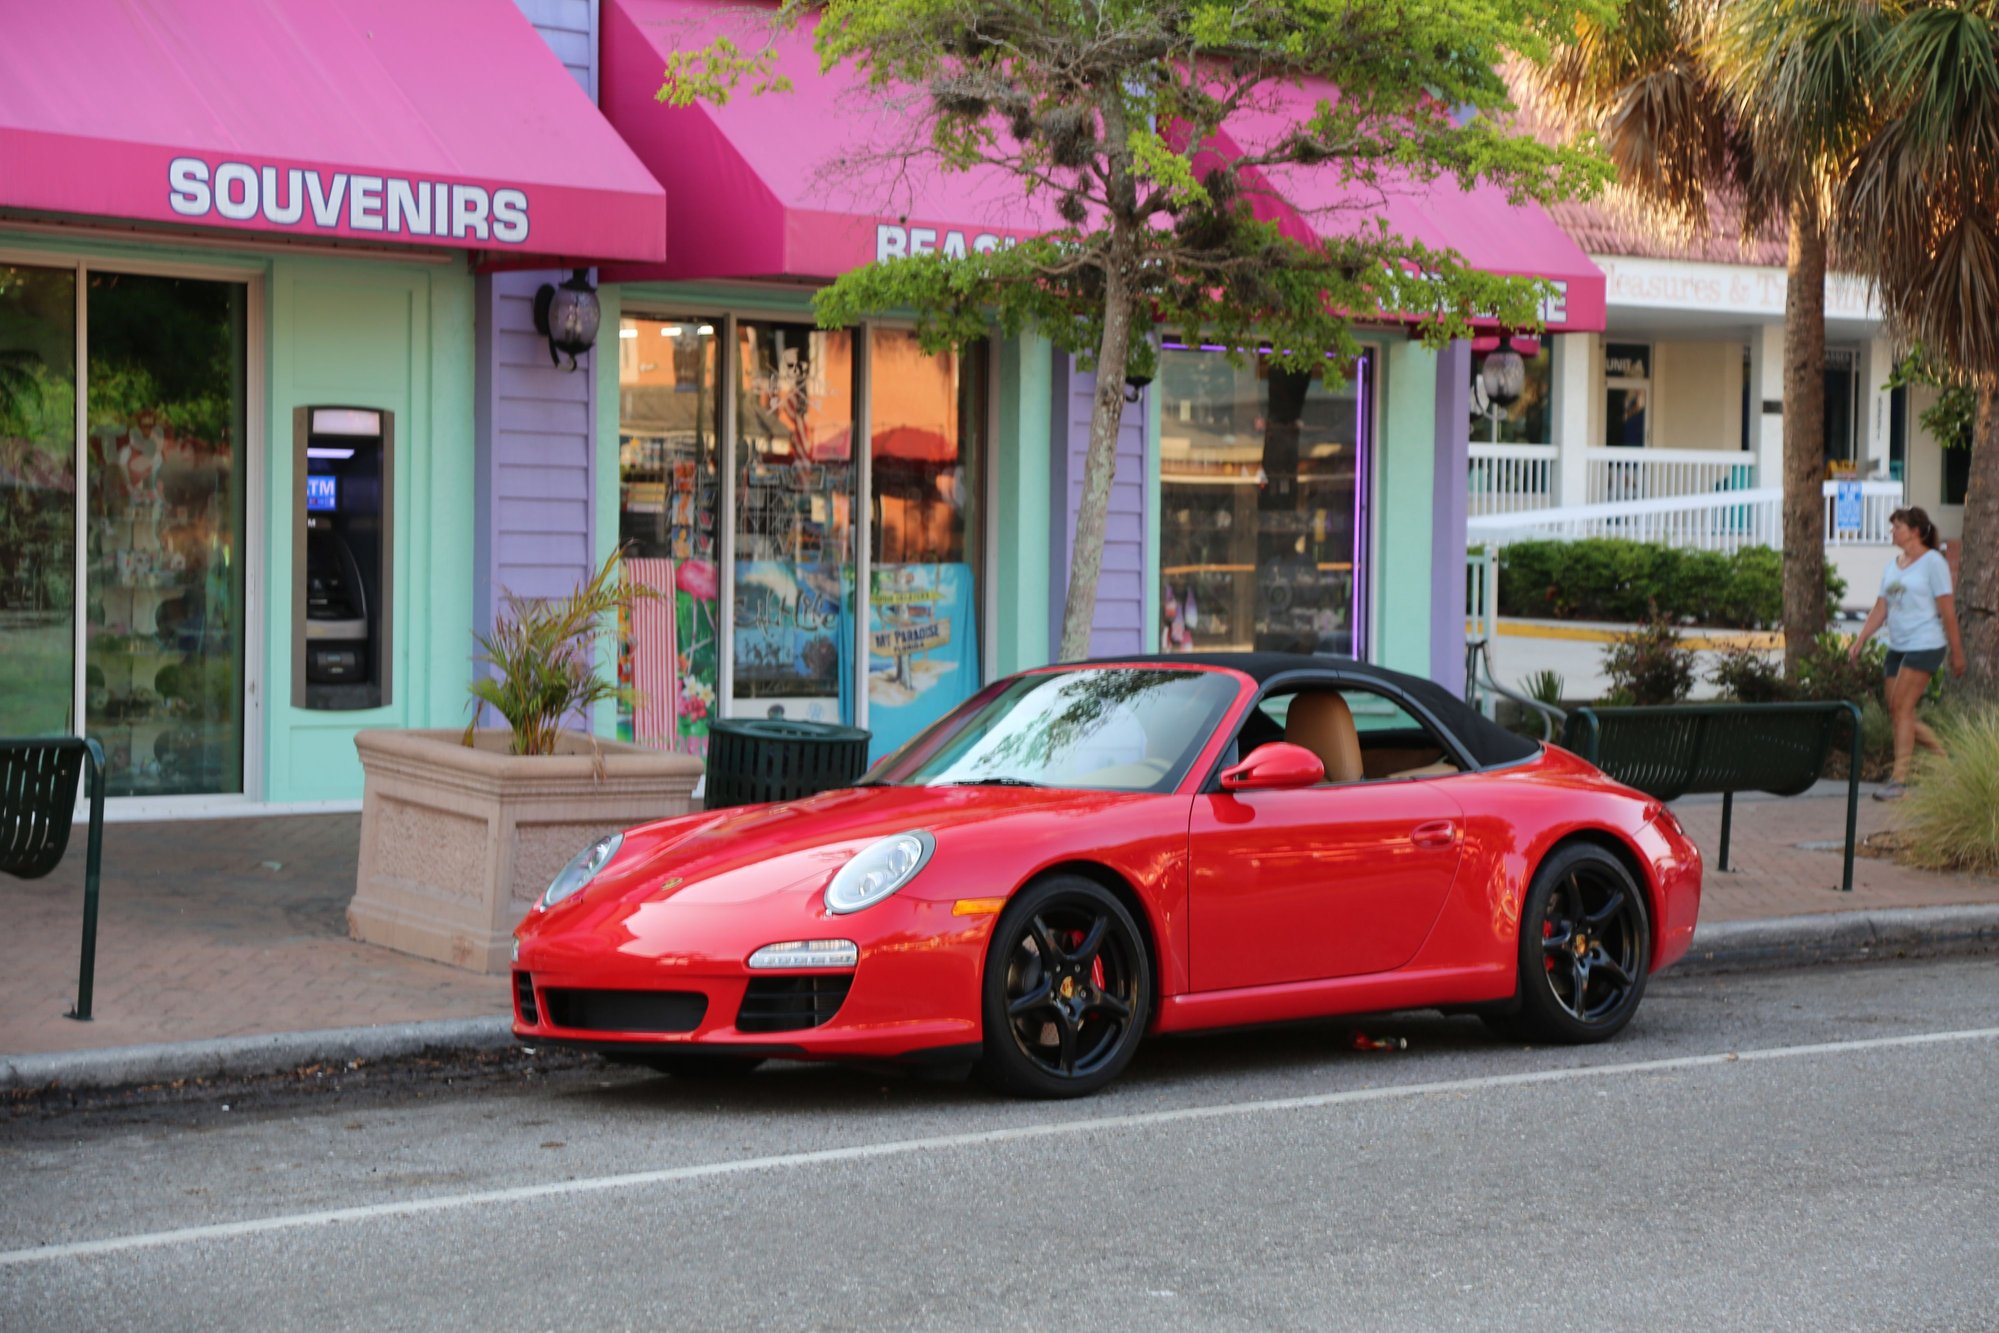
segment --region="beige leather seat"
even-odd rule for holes
[[[1338,783],[1362,781],[1365,777],[1358,734],[1348,704],[1339,693],[1330,691],[1299,692],[1292,700],[1286,716],[1285,741],[1303,747],[1317,755],[1324,766],[1326,781]]]

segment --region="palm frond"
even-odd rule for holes
[[[1965,374],[1999,376],[1999,39],[1999,5],[1911,6],[1894,18],[1874,54],[1867,76],[1878,90],[1880,126],[1856,155],[1853,170],[1839,193],[1837,215],[1844,253],[1878,286],[1886,313],[1898,329]]]
[[[1746,146],[1724,97],[1704,64],[1703,53],[1718,12],[1717,0],[1625,0],[1604,18],[1584,20],[1543,66],[1529,72],[1521,99],[1528,109],[1575,138],[1595,142],[1617,170],[1611,205],[1634,219],[1641,217],[1655,230],[1674,238],[1708,234],[1716,210],[1738,204],[1746,175]]]

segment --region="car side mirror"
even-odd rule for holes
[[[1259,747],[1244,761],[1223,771],[1219,779],[1225,791],[1279,790],[1302,788],[1316,785],[1325,779],[1324,765],[1317,755],[1302,746],[1285,742],[1272,742]]]

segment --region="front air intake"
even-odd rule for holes
[[[542,996],[552,1027],[597,1032],[654,1033],[684,1033],[697,1028],[706,1012],[707,996],[697,992],[592,990],[588,989],[544,989]]]
[[[513,975],[518,1018],[523,1026],[532,1027],[540,1025],[540,1019],[531,974],[517,970]]]
[[[787,977],[757,977],[748,982],[736,1025],[742,1032],[774,1032],[807,1029],[823,1025],[832,1019],[847,995],[852,981],[851,974]]]

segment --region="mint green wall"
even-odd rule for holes
[[[619,324],[622,314],[622,291],[617,285],[599,286],[600,320],[598,350],[592,353],[592,365],[597,377],[596,453],[593,482],[595,561],[599,568],[619,543],[619,517],[620,457],[618,427],[620,404],[619,357]],[[602,679],[616,682],[618,647],[616,634],[600,634],[597,645],[598,670]],[[590,728],[601,737],[616,738],[618,705],[607,699],[595,708]]]
[[[1381,349],[1383,406],[1375,456],[1373,568],[1374,660],[1385,667],[1427,677],[1431,671],[1431,514],[1435,486],[1437,354],[1410,339],[1389,340]]]
[[[1001,343],[995,392],[998,419],[997,492],[988,513],[997,526],[997,585],[996,664],[1000,675],[1051,661],[1049,596],[1054,501],[1051,491],[1053,395],[1053,346],[1045,339],[1029,334]]]
[[[473,394],[473,280],[460,264],[424,265],[281,256],[271,260],[268,284],[265,578],[267,798],[277,802],[352,799],[361,793],[361,775],[352,737],[361,728],[451,726],[464,721],[471,657],[474,499]],[[293,408],[321,403],[378,407],[395,413],[392,700],[380,709],[332,713],[294,708],[291,704],[293,584]]]

